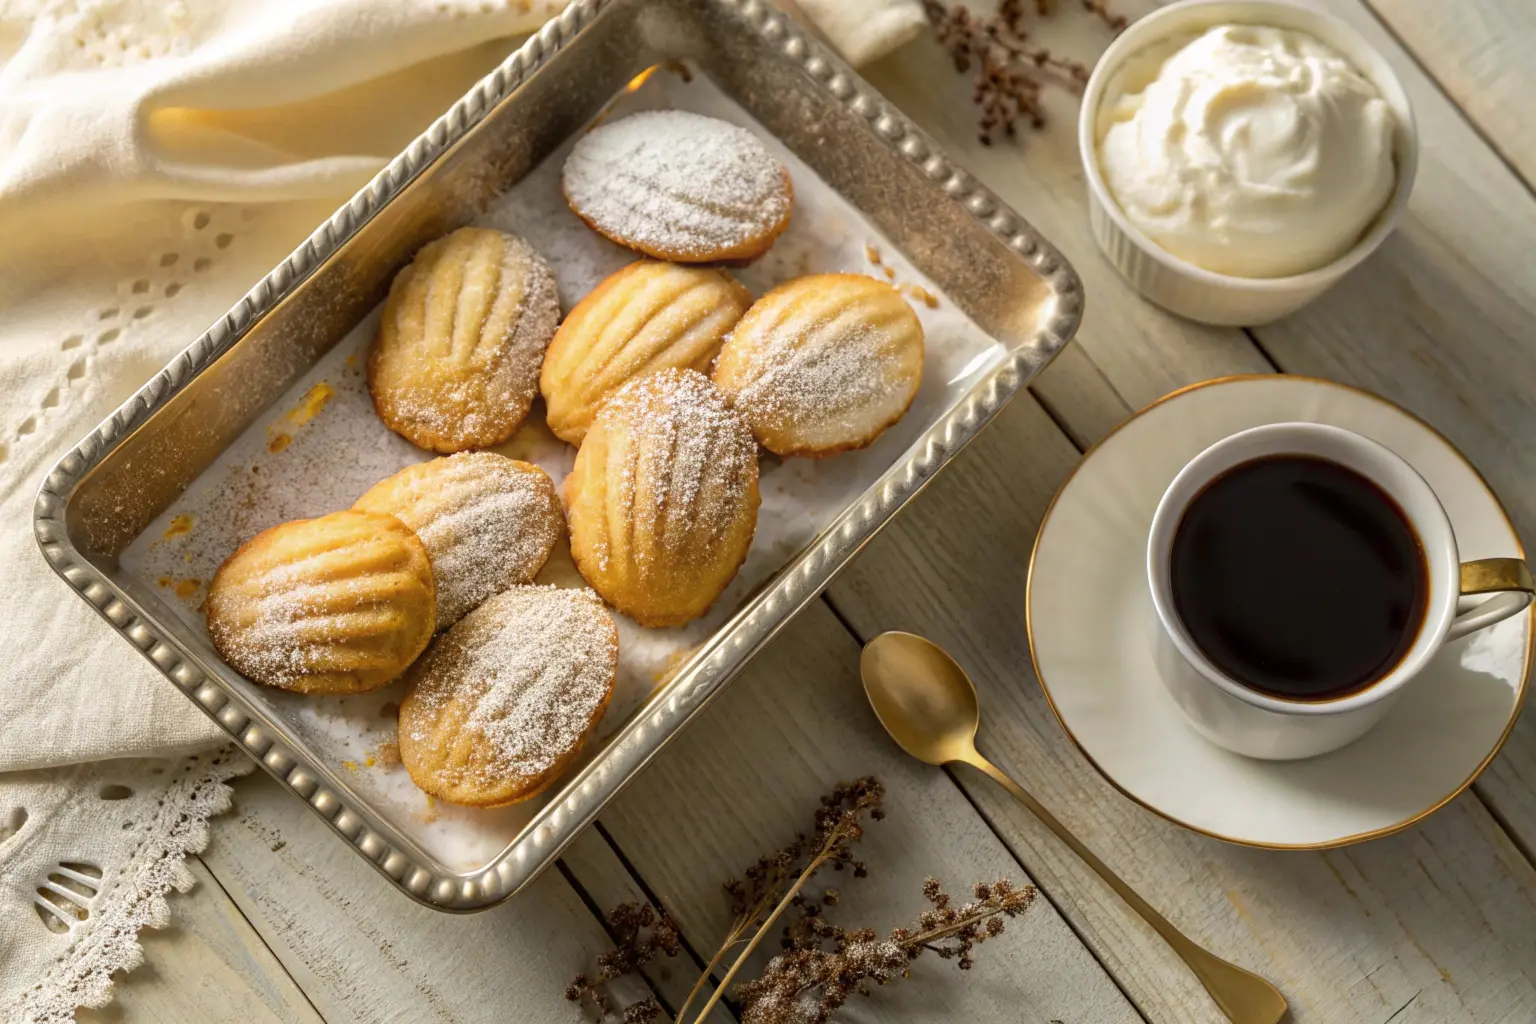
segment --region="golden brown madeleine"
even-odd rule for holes
[[[752,542],[759,504],[757,448],[745,424],[706,377],[693,370],[669,369],[630,381],[604,401],[583,442],[565,486],[573,559],[584,578],[611,604],[644,626],[678,626],[704,614],[738,571]]]
[[[681,110],[643,111],[599,126],[577,141],[563,167],[564,194],[573,211],[594,230],[618,244],[659,259],[685,263],[748,261],[765,252],[789,223],[793,190],[788,170],[751,131],[722,121]]]
[[[610,275],[572,309],[559,328],[544,358],[540,386],[546,405],[548,426],[561,439],[579,446],[601,400],[629,380],[667,367],[690,368],[706,373],[731,328],[751,304],[749,292],[724,270],[641,260]]]
[[[874,278],[853,274],[820,274],[793,279],[764,295],[743,316],[719,355],[713,373],[714,381],[744,416],[761,445],[780,455],[824,456],[866,446],[905,414],[921,384],[924,355],[923,330],[914,312],[895,288]]]
[[[367,362],[368,384],[379,416],[389,428],[422,448],[445,453],[496,445],[510,438],[525,418],[536,394],[540,364],[560,317],[554,276],[541,257],[519,238],[496,230],[466,227],[427,245],[394,279]]]
[[[456,804],[490,808],[529,799],[548,786],[573,761],[605,710],[612,695],[618,667],[618,633],[611,617],[595,594],[586,589],[516,586],[491,598],[442,635],[411,671],[399,716],[398,741],[402,760],[414,782],[424,791]]]
[[[301,693],[348,694],[378,689],[400,675],[425,648],[434,631],[435,587],[425,545],[413,532],[393,516],[347,510],[317,518],[286,523],[264,531],[241,546],[215,573],[207,601],[208,630],[217,650],[230,665],[256,682]]]
[[[564,528],[563,510],[553,481],[541,467],[489,452],[466,452],[410,466],[375,485],[354,504],[354,510],[394,515],[419,536],[427,548],[436,585],[436,628],[445,629],[487,598],[511,585],[533,582]]]

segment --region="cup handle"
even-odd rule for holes
[[[1447,633],[1446,640],[1453,640],[1500,621],[1525,610],[1536,596],[1536,588],[1530,568],[1523,559],[1500,557],[1463,562],[1460,567],[1460,596],[1458,600],[1458,614]],[[1472,602],[1467,598],[1487,594],[1498,595],[1488,600]]]

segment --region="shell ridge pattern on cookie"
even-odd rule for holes
[[[259,683],[300,692],[357,693],[381,687],[403,672],[426,645],[435,624],[435,586],[424,544],[400,520],[388,515],[349,511],[275,526],[248,541],[221,566],[210,585],[207,607],[209,633],[218,652],[236,669]]]
[[[610,701],[618,665],[618,634],[610,616],[592,591],[520,585],[491,598],[444,634],[410,673],[400,715],[401,757],[417,786],[450,802],[484,807],[499,806],[528,799],[550,784],[577,755]]]
[[[526,417],[536,392],[544,351],[555,332],[560,313],[553,274],[538,254],[517,237],[486,228],[463,228],[424,247],[393,282],[367,362],[368,385],[378,413],[387,426],[420,447],[445,453],[487,447],[506,441]]]
[[[544,361],[540,386],[546,402],[547,422],[553,433],[572,444],[580,444],[601,402],[629,380],[672,367],[706,371],[730,330],[750,303],[746,290],[723,270],[642,260],[611,274],[574,307],[557,331]]]
[[[680,625],[703,614],[739,569],[754,534],[759,502],[756,446],[745,424],[701,372],[674,368],[632,380],[605,400],[580,450],[567,486],[573,557],[578,569],[601,596],[644,626]]]
[[[776,454],[822,456],[866,446],[905,414],[921,383],[924,347],[921,323],[899,292],[884,282],[856,274],[821,274],[794,279],[770,291],[751,307],[735,327],[715,363],[713,378],[750,424],[759,442]]]
[[[489,596],[511,585],[533,581],[564,529],[564,518],[553,482],[542,468],[489,452],[466,452],[410,466],[375,485],[354,503],[356,509],[394,515],[419,535],[427,549],[437,584],[437,628],[446,629]]]

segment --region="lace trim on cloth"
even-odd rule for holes
[[[194,879],[184,862],[187,855],[204,850],[209,838],[208,819],[232,806],[228,780],[252,771],[256,765],[231,746],[175,759],[109,761],[9,775],[0,780],[0,970],[0,1015],[19,1024],[69,1024],[79,1007],[101,1007],[112,1001],[113,972],[132,970],[144,961],[137,934],[143,927],[160,928],[169,923],[168,890],[188,891]]]

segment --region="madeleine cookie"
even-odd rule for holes
[[[463,228],[427,245],[394,279],[367,361],[368,384],[378,414],[389,428],[420,447],[444,453],[496,445],[510,438],[525,418],[537,391],[539,368],[560,317],[555,280],[544,260],[519,238],[490,228]]]
[[[233,668],[259,683],[301,693],[348,694],[378,689],[400,675],[425,648],[434,631],[435,588],[427,551],[421,540],[394,516],[345,510],[315,519],[293,521],[264,531],[241,546],[218,570],[211,583],[206,607],[209,633],[218,652]]]
[[[608,705],[617,675],[618,631],[599,599],[590,590],[518,586],[490,598],[443,635],[411,671],[399,714],[398,744],[402,761],[417,787],[450,803],[480,807],[495,807],[526,800],[544,789],[572,762]]]
[[[354,504],[354,510],[393,515],[417,534],[426,546],[436,585],[436,628],[445,629],[487,598],[511,585],[531,582],[543,566],[564,527],[563,511],[553,482],[543,468],[489,452],[467,452],[412,465],[375,485]]]
[[[882,281],[856,274],[824,274],[796,278],[762,296],[741,319],[715,362],[714,381],[746,419],[761,444],[775,454],[821,456],[864,447],[905,414],[920,386],[924,357],[923,330],[915,314],[897,290]]]
[[[559,328],[544,359],[539,386],[546,402],[546,421],[552,432],[567,442],[579,445],[602,399],[629,380],[667,367],[690,368],[706,373],[731,328],[751,304],[749,292],[723,270],[641,260],[609,276],[573,308]]]
[[[563,191],[573,211],[594,230],[620,245],[663,260],[686,263],[751,260],[765,252],[788,224],[792,202],[792,185],[788,170],[751,132],[726,122],[685,111],[643,111],[595,128],[576,142],[563,168]]]
[[[608,602],[644,626],[678,626],[704,614],[738,571],[752,542],[759,504],[757,449],[749,430],[707,378],[693,370],[669,369],[630,381],[604,402],[586,435],[565,485],[573,558],[581,574]]]

